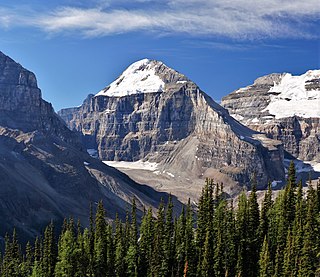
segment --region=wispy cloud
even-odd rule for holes
[[[64,6],[58,7],[52,11],[44,11],[30,10],[26,11],[22,9],[6,8],[0,8],[0,27],[9,28],[25,26],[34,27],[50,34],[72,33],[86,37],[106,36],[119,33],[125,33],[135,31],[141,31],[160,34],[185,34],[193,36],[215,36],[243,40],[261,38],[319,38],[318,27],[320,19],[320,6],[318,0],[264,0],[260,1],[252,0],[164,0],[161,7],[157,1],[147,0],[135,0],[125,9],[127,1],[121,0],[116,7],[115,1],[96,1],[95,7],[78,7]]]

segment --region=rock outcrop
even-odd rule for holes
[[[158,61],[144,59],[133,64],[125,70],[117,80],[95,95],[90,95],[79,108],[63,109],[58,113],[67,123],[70,129],[80,132],[88,149],[96,149],[101,160],[129,161],[145,160],[157,163],[162,172],[169,170],[174,173],[202,176],[208,169],[217,169],[242,184],[248,185],[253,173],[256,173],[260,186],[265,186],[268,180],[284,180],[283,162],[283,153],[281,143],[249,129],[232,118],[227,111],[215,102],[194,83],[185,76],[170,68]]]
[[[222,104],[230,113],[235,118],[252,129],[265,133],[268,137],[282,141],[285,149],[288,153],[295,157],[305,161],[315,161],[320,162],[320,70],[311,70],[300,76],[293,76],[290,74],[272,74],[257,79],[253,85],[234,91],[222,99]]]
[[[13,226],[26,238],[35,237],[51,219],[60,222],[66,217],[72,216],[81,219],[83,224],[87,224],[90,203],[96,205],[99,200],[103,200],[109,217],[114,217],[117,211],[121,217],[125,217],[126,210],[130,205],[132,198],[136,196],[138,208],[142,209],[143,205],[157,207],[161,197],[168,197],[163,193],[159,193],[148,187],[137,184],[126,175],[115,169],[104,164],[99,160],[91,157],[82,145],[77,134],[69,130],[63,121],[54,111],[51,105],[41,98],[41,92],[38,87],[35,75],[0,52],[0,222],[0,238],[7,232],[12,232]]]

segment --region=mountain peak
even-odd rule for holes
[[[165,92],[165,85],[169,83],[182,83],[190,80],[175,70],[167,66],[161,61],[153,60],[145,58],[141,60],[137,61],[132,64],[113,82],[108,86],[95,95],[98,96],[120,97],[135,94],[144,93]]]

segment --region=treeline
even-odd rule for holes
[[[83,229],[71,219],[65,220],[59,238],[54,239],[54,227],[52,222],[46,229],[42,238],[37,238],[32,246],[29,242],[23,250],[23,254],[15,233],[10,238],[6,235],[5,252],[1,261],[1,276],[65,277],[106,276],[197,276],[224,277],[228,276],[247,277],[255,276],[268,277],[291,276],[320,276],[320,184],[315,188],[309,187],[304,196],[301,183],[296,183],[294,164],[289,167],[289,178],[286,186],[273,202],[271,187],[267,190],[260,211],[258,206],[255,185],[253,183],[250,195],[241,194],[236,209],[232,202],[225,199],[222,185],[216,184],[211,180],[207,180],[198,204],[196,220],[189,202],[178,217],[173,217],[173,206],[170,200],[166,206],[161,202],[155,218],[151,209],[145,211],[141,224],[137,224],[135,200],[133,200],[131,213],[127,215],[125,222],[121,222],[118,218],[112,223],[105,221],[105,211],[101,202],[97,206],[95,218],[91,215],[89,228]]]

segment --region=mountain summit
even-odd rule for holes
[[[100,159],[108,161],[122,161],[133,162],[142,160],[155,163],[157,169],[150,179],[159,178],[163,175],[181,185],[180,192],[187,193],[188,189],[194,190],[191,179],[201,178],[201,185],[205,176],[217,178],[223,176],[225,181],[229,178],[238,183],[249,185],[253,174],[256,173],[260,186],[266,185],[268,180],[284,180],[284,174],[282,163],[282,146],[280,142],[266,138],[266,136],[247,128],[232,118],[227,111],[215,102],[188,78],[158,61],[145,59],[131,64],[114,82],[95,95],[90,95],[80,107],[62,110],[58,113],[67,123],[70,129],[74,129],[80,132],[88,149],[95,149]],[[169,190],[175,193],[173,187],[167,181]],[[161,180],[161,188],[167,187]]]
[[[140,93],[146,93],[161,92],[165,91],[165,85],[169,83],[182,83],[188,81],[188,80],[184,75],[180,74],[176,71],[168,67],[163,63],[155,60],[143,59],[136,62],[129,66],[117,79],[104,89],[97,93],[96,96],[103,95],[101,96],[117,97],[135,94]]]

